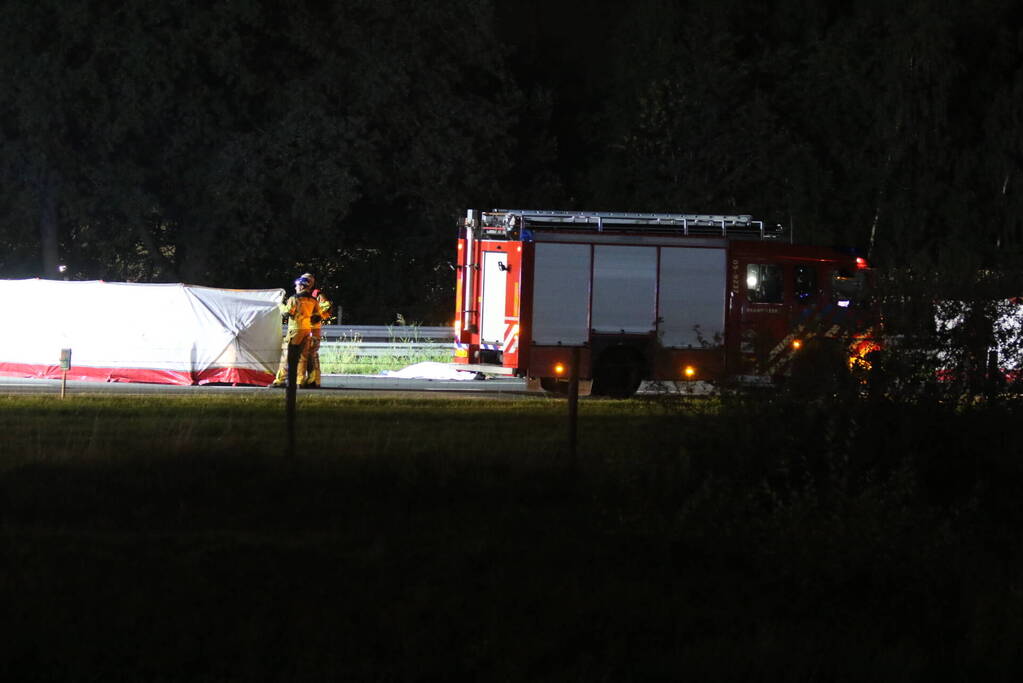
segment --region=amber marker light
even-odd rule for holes
[[[696,372],[696,368],[690,365],[686,365],[683,371],[684,374],[687,379],[691,379],[695,376]]]
[[[799,350],[802,346],[802,341],[798,339],[792,341],[792,348],[795,350]]]
[[[562,363],[559,363],[555,364],[554,369],[555,374],[559,375],[563,375],[565,371],[565,367]]]

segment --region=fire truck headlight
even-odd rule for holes
[[[554,366],[554,371],[556,375],[563,375],[565,371],[565,366],[561,363],[556,363]]]
[[[696,368],[691,365],[684,366],[683,375],[688,379],[693,379],[696,375]]]

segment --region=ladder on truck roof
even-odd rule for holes
[[[495,209],[480,212],[480,226],[484,232],[506,233],[513,231],[537,229],[646,232],[655,232],[688,235],[706,235],[768,239],[779,239],[785,230],[779,226],[765,226],[764,221],[756,221],[749,215],[692,214],[652,213]],[[473,212],[469,212],[469,221],[473,220]]]

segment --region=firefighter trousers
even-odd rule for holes
[[[311,344],[309,345],[308,356],[306,363],[307,372],[304,382],[300,382],[300,386],[319,387],[321,379],[320,360],[319,353],[321,338],[315,332],[311,337]]]
[[[307,377],[310,367],[310,358],[312,357],[313,341],[312,335],[307,335],[299,344],[291,344],[289,340],[285,339],[282,344],[279,366],[275,378],[272,383],[275,386],[282,386],[287,384],[289,347],[298,347],[291,352],[297,354],[296,367],[297,386],[303,386],[308,384]]]

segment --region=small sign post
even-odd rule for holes
[[[60,353],[60,365],[62,372],[61,392],[60,395],[61,399],[65,398],[67,374],[71,366],[71,348],[63,348]]]

